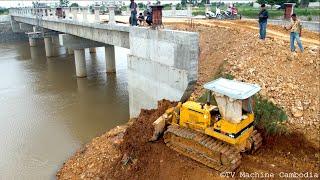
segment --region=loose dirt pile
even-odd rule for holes
[[[190,27],[186,24],[173,26],[179,29],[198,31],[201,35],[200,45],[201,49],[199,71],[199,77],[198,86],[193,96],[197,97],[203,93],[202,84],[211,80],[215,73],[220,73],[211,69],[221,66],[220,71],[233,75],[235,79],[258,84],[262,86],[262,90],[260,94],[284,109],[289,117],[287,124],[292,131],[297,131],[305,135],[314,145],[319,147],[320,129],[320,120],[318,116],[319,108],[320,77],[319,46],[314,44],[304,43],[305,53],[292,54],[289,49],[290,45],[288,40],[283,40],[269,34],[266,41],[259,40],[257,32],[249,28],[254,23],[245,21],[221,22],[217,22],[211,23],[206,20],[205,26],[200,26],[195,29]],[[278,26],[271,26],[269,31],[275,31],[282,33],[284,30]],[[316,33],[304,31],[304,35],[308,37],[315,37]]]
[[[220,27],[207,21],[204,25],[199,25],[195,28],[191,28],[186,24],[171,25],[172,28],[200,32],[200,43],[199,78],[196,89],[192,96],[199,97],[203,92],[202,84],[213,79],[215,74],[222,72],[234,75],[237,79],[260,84],[263,88],[261,94],[285,109],[289,117],[288,125],[293,132],[290,136],[270,137],[265,138],[262,146],[255,155],[244,155],[239,169],[235,176],[240,177],[242,172],[249,173],[274,173],[276,178],[280,177],[280,172],[287,173],[318,173],[320,168],[319,161],[320,156],[319,149],[313,145],[319,141],[315,138],[319,136],[319,121],[317,117],[319,102],[319,59],[319,47],[312,44],[305,44],[305,53],[291,56],[288,41],[271,36],[265,41],[259,41],[256,30],[246,28],[250,23],[245,26],[235,26],[224,22]],[[175,104],[167,101],[160,101],[158,110],[143,110],[138,118],[123,126],[117,127],[103,135],[94,139],[67,161],[57,174],[58,179],[181,179],[207,179],[220,178],[219,173],[177,153],[166,147],[162,139],[152,143],[148,141],[152,133],[152,127],[151,123],[155,120],[164,112],[166,108]],[[309,143],[310,139],[314,144]]]

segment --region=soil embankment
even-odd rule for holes
[[[200,32],[200,42],[199,79],[195,90],[192,96],[199,97],[203,92],[202,84],[211,80],[214,75],[221,72],[230,73],[237,79],[260,84],[262,88],[261,95],[267,98],[285,110],[290,119],[286,123],[291,133],[287,136],[265,137],[262,147],[253,155],[244,155],[236,176],[240,177],[241,173],[258,173],[260,177],[273,173],[275,178],[285,177],[291,173],[309,173],[308,177],[314,176],[319,170],[319,120],[318,116],[319,108],[319,43],[312,43],[317,41],[315,34],[310,32],[304,32],[306,39],[305,44],[305,53],[294,55],[290,53],[288,40],[282,36],[284,32],[278,27],[271,26],[268,29],[279,33],[269,33],[266,41],[260,41],[252,23],[239,21],[227,22],[204,21],[197,24],[192,28],[187,23],[171,24],[169,27],[182,30],[195,31]],[[137,119],[131,121],[125,125],[114,129],[94,139],[67,161],[57,174],[58,179],[90,179],[94,178],[109,179],[211,179],[221,177],[219,173],[179,154],[166,147],[162,140],[152,143],[147,141],[151,137],[152,128],[151,123],[155,120],[169,107],[176,103],[161,101],[157,110],[143,110]]]
[[[0,15],[0,43],[17,42],[22,41],[26,41],[28,40],[28,36],[24,33],[26,32],[13,32],[12,29],[10,20],[10,16],[8,15]]]

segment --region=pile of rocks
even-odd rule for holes
[[[288,49],[289,43],[285,41],[271,38],[264,41],[258,41],[256,35],[252,34],[252,36],[246,36],[245,39],[241,37],[237,41],[239,44],[238,48],[233,49],[232,55],[225,59],[227,63],[225,67],[227,73],[232,74],[236,79],[259,84],[262,88],[260,94],[265,97],[270,101],[284,109],[289,117],[288,125],[294,129],[306,134],[308,139],[316,143],[320,134],[319,129],[318,106],[319,108],[319,47],[306,45],[304,53],[293,54]]]

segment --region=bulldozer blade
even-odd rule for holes
[[[165,130],[167,124],[170,118],[172,118],[172,115],[167,115],[169,114],[165,113],[161,116],[155,121],[153,123],[154,130],[153,135],[150,139],[149,141],[154,141],[158,140],[161,135],[162,135]]]

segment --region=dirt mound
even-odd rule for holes
[[[134,120],[131,126],[129,126],[125,132],[123,139],[123,142],[120,147],[120,151],[123,156],[121,160],[116,165],[117,169],[125,169],[125,171],[115,171],[114,177],[118,179],[122,179],[124,177],[128,177],[132,178],[141,176],[144,174],[144,170],[146,165],[151,160],[145,157],[146,154],[151,151],[151,147],[148,143],[150,138],[152,137],[154,128],[153,129],[152,123],[165,112],[168,108],[176,105],[176,103],[163,100],[158,102],[158,109],[154,110],[142,110],[138,118]],[[152,174],[152,171],[148,172]]]

